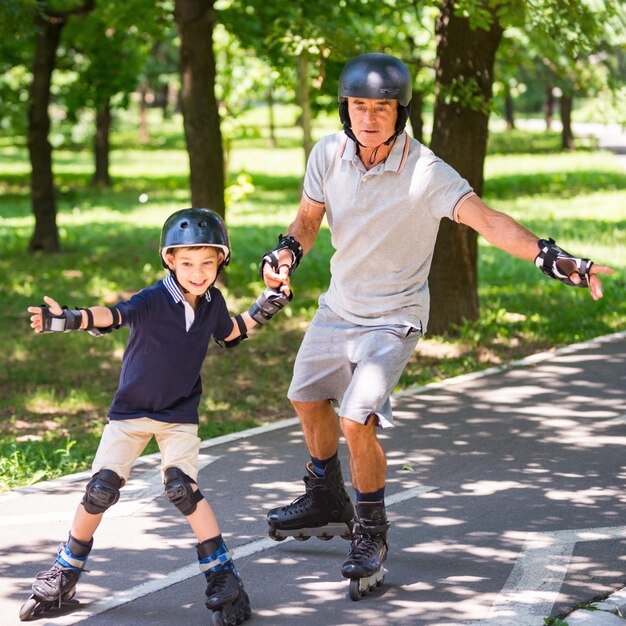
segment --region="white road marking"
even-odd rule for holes
[[[155,592],[162,590],[199,574],[198,563],[194,563],[131,588],[90,604],[86,604],[84,610],[76,610],[70,614],[49,620],[47,623],[55,626],[72,625]],[[267,537],[238,547],[233,550],[233,557],[235,561],[276,547],[294,539],[293,537],[288,537],[283,541],[277,542]],[[436,489],[436,487],[428,486],[420,486],[402,491],[385,498],[386,505],[390,506],[405,501]]]
[[[163,486],[159,468],[152,470],[145,470],[135,477],[131,474],[129,482],[121,489],[119,502],[106,513],[107,519],[131,516],[142,508],[163,494]],[[19,525],[38,525],[63,521],[72,521],[75,514],[75,502],[70,510],[7,516],[0,517],[0,527]],[[199,471],[220,458],[200,453],[198,465]]]
[[[561,589],[576,543],[581,542],[613,540],[626,538],[626,526],[567,530],[526,534],[522,550],[503,588],[494,601],[486,619],[466,623],[476,626],[534,626],[541,623],[543,618],[549,615]],[[509,533],[514,539],[516,533]]]
[[[626,330],[602,336],[586,341],[566,346],[555,350],[535,354],[507,364],[451,378],[438,382],[410,388],[392,395],[392,401],[398,398],[419,393],[426,390],[446,387],[494,375],[511,369],[524,367],[552,359],[556,357],[573,353],[579,350],[594,346],[621,340],[626,336]],[[300,423],[298,418],[291,418],[208,440],[202,441],[201,450],[237,440],[291,427]],[[0,494],[0,501],[6,500],[56,488],[64,484],[75,482],[88,478],[92,473],[88,470],[83,472],[45,481],[4,494]],[[159,453],[140,457],[136,462],[134,467],[147,463],[154,463]]]

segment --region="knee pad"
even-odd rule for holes
[[[119,500],[120,492],[121,479],[113,470],[104,469],[94,474],[87,486],[82,502],[86,511],[91,514],[98,514],[104,512]]]
[[[168,500],[174,504],[185,516],[191,515],[197,509],[197,503],[204,498],[200,490],[194,491],[191,484],[196,484],[189,476],[176,467],[169,467],[164,471],[165,494]]]

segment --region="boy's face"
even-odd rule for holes
[[[175,273],[177,279],[181,286],[192,294],[198,296],[203,295],[216,279],[218,268],[224,256],[222,252],[212,247],[191,247],[187,248],[174,248],[172,252],[165,255],[167,264]]]

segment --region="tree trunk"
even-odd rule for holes
[[[145,145],[149,142],[149,128],[147,99],[148,87],[146,83],[142,82],[139,87],[140,104],[139,113],[139,128],[138,139],[140,144]]]
[[[305,167],[308,160],[309,156],[313,146],[312,135],[312,112],[310,98],[309,73],[308,55],[303,51],[297,58],[297,81],[296,96],[297,102],[301,109],[301,124],[303,132],[303,144],[305,156]]]
[[[216,72],[212,33],[217,20],[217,13],[214,8],[214,0],[175,0],[175,16],[181,41],[180,46],[181,80],[181,103],[185,135],[190,163],[191,206],[209,208],[225,217],[224,182],[224,160],[218,106],[215,94],[215,76]]]
[[[415,90],[413,90],[412,95],[410,113],[410,121],[414,138],[423,144],[423,92]]]
[[[493,67],[496,52],[501,39],[502,29],[494,14],[490,30],[471,29],[468,20],[454,15],[454,0],[445,0],[436,22],[437,47],[434,125],[431,147],[435,153],[465,177],[479,196],[483,188],[483,166],[487,148],[489,105],[492,97]],[[439,333],[451,331],[454,324],[477,320],[479,313],[477,287],[477,233],[471,229],[444,219],[441,223],[429,279],[431,296],[430,332]],[[479,111],[453,95],[463,93],[473,84],[477,87],[472,91],[473,101],[478,95],[482,103]]]
[[[507,130],[515,130],[515,118],[514,103],[508,85],[505,88],[505,118]]]
[[[52,165],[52,150],[48,137],[50,127],[49,108],[51,80],[61,33],[67,20],[60,18],[43,18],[38,36],[32,72],[33,76],[29,94],[28,123],[28,147],[32,171],[31,178],[31,199],[35,222],[35,227],[29,245],[29,251],[59,252],[60,247],[56,222],[56,205]]]
[[[267,94],[268,114],[269,134],[268,147],[273,149],[277,146],[276,137],[275,124],[274,105],[273,84],[273,80],[271,77]]]
[[[571,116],[573,104],[573,96],[565,93],[563,93],[560,99],[560,116],[562,124],[562,150],[572,150],[575,148],[574,139],[571,122]]]
[[[96,129],[94,143],[95,171],[92,184],[111,187],[111,181],[109,171],[110,138],[111,116],[110,101],[108,97],[106,101],[96,113]]]
[[[553,90],[552,86],[548,86],[545,90],[544,111],[544,117],[547,131],[550,131],[552,127],[553,116],[554,106],[554,101]]]

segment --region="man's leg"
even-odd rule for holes
[[[387,464],[385,455],[376,435],[377,415],[370,415],[365,425],[346,418],[341,418],[341,426],[349,449],[352,480],[357,496],[350,548],[346,560],[342,566],[342,576],[351,579],[350,595],[353,600],[358,598],[362,592],[380,583],[384,577],[382,565],[386,558],[388,549],[387,532],[389,525],[386,515],[384,500],[385,477]]]
[[[339,438],[339,425],[337,416],[330,401],[324,400],[313,402],[305,402],[291,401],[300,419],[301,424],[307,447],[311,456],[323,460],[331,458],[337,453]]]
[[[350,455],[350,467],[353,487],[360,493],[372,493],[384,488],[387,463],[384,452],[376,436],[376,416],[371,416],[366,425],[346,418],[341,417],[341,427],[347,443]]]
[[[353,507],[344,484],[337,452],[339,440],[339,429],[338,418],[329,400],[305,402],[292,401],[300,418],[307,447],[311,456],[311,460],[306,467],[307,474],[304,478],[305,493],[288,505],[271,509],[267,515],[270,537],[280,541],[288,536],[307,538],[313,535],[324,538],[330,538],[337,534],[349,538],[349,525],[353,516]]]

